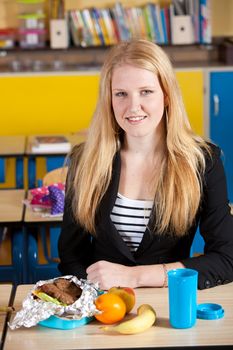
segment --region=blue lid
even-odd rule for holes
[[[224,317],[224,310],[221,305],[212,303],[202,303],[204,304],[199,304],[197,307],[197,318],[202,319],[210,320],[219,319],[223,317]]]

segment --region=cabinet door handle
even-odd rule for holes
[[[213,95],[214,107],[214,116],[218,116],[219,112],[219,96],[216,94]]]

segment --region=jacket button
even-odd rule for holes
[[[211,284],[212,283],[208,280],[206,280],[204,284],[205,286],[205,288],[210,288]]]
[[[223,281],[222,284],[225,284],[230,283],[230,280],[227,279]]]
[[[220,285],[224,282],[220,279],[219,279],[216,281],[216,285]]]

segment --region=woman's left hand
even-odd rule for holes
[[[99,288],[104,290],[108,290],[110,288],[114,286],[125,286],[133,288],[136,287],[134,281],[133,275],[133,271],[132,267],[130,267],[102,260],[89,266],[86,271],[87,273],[87,279],[93,283],[99,282]]]

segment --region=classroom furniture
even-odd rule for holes
[[[223,152],[222,157],[223,162],[226,173],[228,190],[229,198],[230,202],[233,203],[233,151],[232,134],[233,128],[232,99],[233,71],[228,68],[223,69],[211,69],[209,73],[209,112],[210,136],[211,140],[221,147]]]
[[[11,295],[12,291],[12,285],[10,284],[0,284],[0,307],[9,306],[10,304]],[[2,349],[3,344],[5,335],[7,328],[6,322],[7,320],[7,315],[8,315],[7,311],[0,311],[0,349]]]
[[[66,180],[68,168],[66,165],[65,167],[57,168],[49,172],[44,176],[43,180],[43,184],[44,186],[48,186],[55,183],[61,183],[65,184],[66,182]]]
[[[25,283],[34,283],[39,280],[53,278],[60,275],[60,273],[57,268],[58,261],[57,244],[58,239],[60,232],[62,217],[43,217],[41,214],[33,212],[30,208],[26,208],[24,218],[24,228],[26,237],[27,251],[27,269],[25,275]]]
[[[42,184],[42,180],[46,173],[59,167],[63,167],[66,161],[67,153],[60,153],[52,154],[54,153],[42,154],[37,154],[32,152],[32,145],[34,141],[35,136],[40,136],[38,135],[32,135],[27,138],[26,154],[28,159],[28,176],[29,188],[33,188],[38,186],[38,179]],[[85,141],[85,135],[78,133],[71,134],[60,134],[66,137],[70,142],[72,147],[75,145]]]
[[[232,297],[233,289],[233,283],[219,286],[214,288],[198,291],[198,303],[204,303],[208,302],[221,304],[225,311],[224,318],[217,320],[204,320],[198,319],[196,324],[193,328],[185,329],[175,329],[170,326],[168,317],[169,313],[168,308],[168,288],[141,288],[135,289],[136,297],[136,304],[131,313],[135,313],[138,306],[144,303],[147,303],[153,306],[157,315],[157,319],[155,325],[145,332],[135,335],[125,335],[105,333],[101,328],[101,323],[94,321],[82,327],[67,331],[57,330],[37,326],[30,328],[20,328],[13,331],[8,329],[4,346],[4,350],[14,350],[17,348],[24,349],[37,350],[44,349],[48,350],[55,349],[126,349],[189,349],[197,349],[206,346],[208,350],[213,349],[218,350],[220,346],[232,349],[233,339],[232,325],[233,321],[233,301]],[[22,285],[17,287],[16,296],[14,302],[15,311],[21,310],[22,302],[33,285]]]
[[[0,246],[1,256],[5,253],[6,247],[9,247],[10,252],[7,253],[11,256],[11,262],[6,264],[4,260],[0,266],[0,280],[5,282],[9,281],[15,284],[23,283],[23,271],[25,264],[25,245],[23,231],[22,227],[23,213],[24,206],[23,201],[25,197],[25,190],[15,189],[17,190],[0,190]]]
[[[25,144],[26,140],[25,136],[18,135],[6,136],[1,135],[0,138],[0,188],[24,188],[24,160]]]

